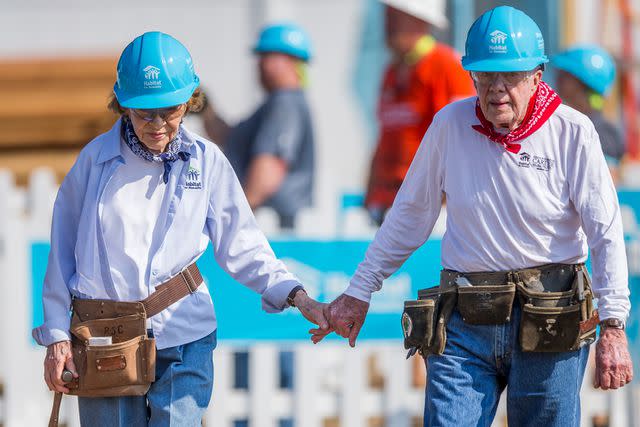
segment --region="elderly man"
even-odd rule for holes
[[[433,27],[443,28],[447,26],[444,0],[381,0],[385,5],[385,30],[386,42],[392,56],[383,79],[378,108],[378,118],[380,126],[378,142],[371,164],[365,204],[373,221],[379,225],[393,202],[418,148],[422,137],[438,111],[453,100],[465,98],[473,94],[473,83],[461,66],[459,54],[450,47],[435,40],[431,33]]]
[[[416,345],[425,357],[428,370],[424,425],[490,426],[502,391],[508,386],[508,425],[521,426],[580,426],[579,392],[597,319],[590,300],[592,291],[598,299],[602,330],[596,348],[596,385],[608,390],[622,387],[633,378],[624,325],[630,309],[627,270],[620,212],[615,191],[593,124],[586,116],[561,103],[560,98],[541,80],[543,64],[547,62],[542,35],[536,23],[519,10],[504,6],[487,11],[469,29],[462,65],[473,77],[478,96],[451,104],[440,111],[427,132],[394,203],[346,291],[326,308],[330,326],[353,345],[364,321],[372,293],[428,238],[440,210],[442,195],[446,195],[448,213],[447,230],[442,243],[442,270],[440,286],[423,292],[405,326],[405,337],[411,337],[424,324],[423,342]],[[593,266],[593,287],[583,266],[590,247]],[[312,341],[318,342],[326,333],[316,329]],[[414,314],[423,309],[424,318]]]

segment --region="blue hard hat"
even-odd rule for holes
[[[583,45],[571,48],[553,57],[552,62],[553,66],[569,73],[577,78],[592,90],[601,95],[606,95],[612,87],[616,73],[614,60],[606,51],[599,47],[594,45]]]
[[[178,40],[167,34],[159,32],[148,32],[136,38],[125,48],[120,57],[117,67],[117,80],[114,86],[114,92],[120,105],[125,108],[149,109],[169,107],[187,102],[199,84],[199,78],[195,73],[191,56],[186,48]]]
[[[297,25],[290,23],[282,23],[265,27],[261,32],[257,42],[253,49],[254,53],[262,53],[275,52],[287,54],[305,61],[310,61],[312,54],[311,43],[309,38],[305,31]]]
[[[464,69],[471,71],[499,72],[526,71],[534,69],[539,65],[549,61],[544,52],[544,40],[539,27],[530,17],[523,12],[510,6],[500,6],[486,12],[475,21],[468,32],[465,47],[465,54],[462,59],[462,65]]]

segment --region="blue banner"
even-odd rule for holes
[[[218,338],[222,340],[305,340],[309,338],[308,330],[313,326],[302,317],[296,309],[290,309],[278,314],[268,314],[261,309],[260,295],[241,285],[222,270],[216,263],[210,246],[199,260],[198,265],[213,297],[218,323]],[[270,242],[275,253],[304,284],[309,294],[320,301],[331,301],[345,289],[358,264],[363,258],[370,241],[327,241],[275,240]],[[397,273],[386,281],[382,291],[374,294],[365,325],[360,334],[361,339],[401,339],[400,319],[404,300],[414,298],[418,289],[437,285],[440,267],[440,239],[428,242],[414,254]],[[43,320],[41,305],[42,287],[50,244],[41,242],[32,244],[33,310],[33,327],[41,324]],[[333,333],[331,339],[339,338]]]

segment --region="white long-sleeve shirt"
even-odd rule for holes
[[[43,289],[44,324],[31,331],[35,339],[41,346],[69,339],[71,297],[133,301],[145,298],[163,283],[199,258],[211,241],[215,259],[222,268],[239,282],[261,294],[263,309],[268,312],[278,312],[289,306],[285,300],[290,292],[299,282],[274,255],[264,235],[259,229],[240,185],[227,159],[213,143],[183,128],[183,144],[190,157],[187,161],[175,160],[166,185],[160,179],[162,166],[141,163],[121,142],[121,123],[120,119],[110,131],[97,137],[82,150],[75,164],[61,185],[54,207],[51,237],[51,249]],[[206,336],[218,326],[207,284],[202,284],[195,293],[187,296],[151,318],[151,324],[158,349],[184,344]]]
[[[381,288],[383,280],[395,272],[412,253],[427,240],[440,212],[442,196],[447,195],[447,227],[442,242],[441,261],[444,268],[462,272],[501,271],[531,267],[549,263],[580,263],[585,261],[591,248],[593,271],[593,287],[602,320],[611,317],[626,319],[630,309],[627,266],[620,211],[616,192],[594,126],[586,116],[562,104],[541,128],[520,142],[523,146],[518,154],[511,153],[470,127],[479,123],[475,115],[475,98],[469,98],[449,105],[440,111],[427,131],[393,205],[350,283],[345,293],[368,302],[371,294]]]

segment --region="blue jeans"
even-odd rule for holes
[[[193,426],[200,426],[202,417],[210,401],[213,382],[213,360],[212,353],[216,345],[216,330],[209,335],[191,343],[156,351],[156,380],[151,386],[146,396],[136,396],[97,398],[78,398],[81,426],[92,427]]]
[[[557,353],[541,353],[521,352],[518,340],[518,328],[521,310],[516,300],[512,316],[512,321],[503,325],[491,326],[466,324],[456,309],[447,326],[447,344],[443,355],[430,355],[427,359],[427,379],[424,426],[490,426],[494,418],[501,393],[507,387],[507,407],[508,425],[513,426],[580,427],[580,391],[588,356],[588,346],[577,351]]]

